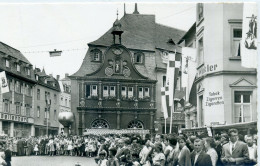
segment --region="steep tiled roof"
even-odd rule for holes
[[[128,48],[144,50],[155,50],[155,48],[160,48],[164,49],[173,50],[173,46],[167,43],[167,39],[173,39],[177,43],[185,33],[184,31],[175,28],[169,27],[159,24],[155,22],[155,15],[130,14],[125,14],[120,20],[121,25],[124,32],[122,35],[122,44]],[[110,46],[113,42],[113,38],[111,33],[112,29],[111,27],[107,32],[94,42],[88,44],[97,45]]]
[[[18,60],[20,60],[26,63],[31,64],[27,59],[20,51],[13,48],[4,43],[0,42],[0,52],[2,52],[15,58]]]
[[[125,14],[120,20],[121,25],[121,29],[124,31],[122,35],[122,45],[129,49],[140,50],[144,50],[156,52],[154,63],[151,67],[146,65],[142,66],[135,65],[136,69],[143,75],[152,79],[156,79],[153,71],[155,66],[164,68],[167,66],[162,63],[161,57],[156,50],[161,49],[163,50],[174,51],[176,47],[171,43],[167,43],[171,39],[175,43],[177,43],[185,33],[184,31],[174,28],[159,24],[155,22],[155,15],[131,14]],[[91,47],[103,46],[108,47],[113,44],[113,36],[111,33],[114,27],[110,26],[112,27],[103,35],[98,39],[94,41],[89,43],[90,48],[87,53],[79,70],[71,76],[83,76],[94,72],[100,68],[101,64],[99,63],[95,63],[91,62],[91,58],[90,51]]]

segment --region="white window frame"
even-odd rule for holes
[[[138,98],[143,99],[144,95],[144,88],[142,87],[138,87]],[[140,92],[140,90],[141,90],[141,91]]]
[[[133,91],[134,91],[133,87],[128,87],[128,97],[133,97]],[[129,90],[132,89],[131,91]]]
[[[230,30],[231,28],[230,33],[230,49],[231,57],[240,57],[236,55],[238,55],[238,47],[236,48],[234,48],[234,43],[237,41],[241,42],[240,41],[242,40],[242,36],[241,38],[235,38],[234,35],[234,30],[237,29],[241,29],[242,31],[242,22],[233,22],[235,23],[230,22],[230,28],[231,26]],[[240,47],[240,52],[241,50],[241,45]],[[240,55],[241,57],[241,54]]]
[[[253,115],[252,110],[252,94],[253,92],[249,90],[249,91],[245,91],[241,90],[243,91],[239,90],[235,90],[233,96],[234,94],[234,98],[233,102],[234,106],[234,111],[233,109],[234,113],[234,121],[236,123],[240,123],[247,122],[243,119],[245,118],[244,115],[244,111],[243,107],[244,108],[243,106],[250,106],[250,120],[249,122],[253,120],[252,113]],[[245,95],[241,95],[241,103],[235,103],[235,93],[238,92],[247,92],[247,93],[249,92],[250,94],[250,103],[243,103],[243,96]],[[235,119],[236,121],[235,112],[235,106],[240,106],[241,112],[241,120],[243,121],[239,122],[236,122]]]
[[[40,118],[40,108],[41,107],[37,106],[37,118]]]
[[[21,104],[20,103],[16,103],[15,106],[15,108],[16,114],[21,115]]]
[[[6,100],[2,103],[4,103],[3,106],[3,112],[9,113],[8,112],[10,111],[10,107],[9,100]]]
[[[109,90],[108,89],[109,87],[105,85],[104,87],[103,85],[103,97],[108,97],[109,95]],[[106,91],[105,89],[106,87]]]
[[[91,96],[97,96],[97,85],[91,85]],[[94,88],[95,86],[95,90]]]
[[[150,91],[149,87],[145,87],[144,90],[144,96],[146,97],[150,97]],[[149,91],[146,91],[147,90]]]
[[[110,87],[109,91],[110,90],[109,94],[111,97],[115,97],[116,95],[116,91],[115,86],[110,86]],[[114,90],[112,90],[113,87]]]
[[[7,59],[5,59],[5,65],[8,69],[10,66],[10,61]]]
[[[121,89],[121,95],[122,97],[126,97],[127,93],[127,87],[126,86],[122,86]],[[125,90],[123,90],[124,87]]]
[[[20,72],[21,71],[21,67],[20,64],[16,64],[16,68],[17,72]]]

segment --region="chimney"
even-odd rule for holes
[[[60,77],[60,75],[56,75],[56,80],[59,81]]]
[[[65,73],[65,78],[66,78],[70,75],[68,73]]]

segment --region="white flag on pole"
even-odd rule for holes
[[[2,94],[5,93],[9,92],[9,88],[7,79],[5,71],[1,72],[0,73],[0,82],[1,90]]]
[[[162,107],[162,111],[164,115],[164,119],[167,119],[168,117],[167,103],[166,100],[166,88],[165,87],[161,87],[161,97]]]
[[[257,3],[244,3],[243,14],[243,20],[242,39],[240,44],[241,52],[241,64],[243,67],[250,68],[257,68],[257,16],[258,12]]]

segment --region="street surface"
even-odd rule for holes
[[[81,157],[69,156],[52,156],[54,157],[46,156],[20,156],[18,157],[12,157],[12,166],[75,166],[75,165],[78,161],[81,165],[82,166],[95,166],[97,165],[94,160],[94,158]]]

